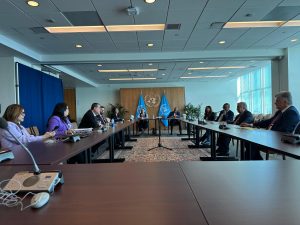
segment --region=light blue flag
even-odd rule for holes
[[[163,95],[161,99],[160,107],[159,108],[159,112],[158,114],[159,116],[167,118],[171,111],[171,109],[169,105],[168,101],[165,95]],[[167,119],[163,119],[161,120],[165,127],[166,126],[167,128],[168,124],[168,120]]]
[[[144,108],[144,110],[147,115],[147,111],[145,103],[143,98],[142,95],[140,95],[138,104],[135,117],[137,119],[139,116],[142,108],[143,110]]]

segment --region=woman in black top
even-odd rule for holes
[[[214,121],[215,119],[215,113],[213,111],[211,106],[206,106],[205,109],[204,119],[208,121]],[[211,134],[209,130],[206,130],[205,134],[200,138],[201,145],[208,146],[210,146],[210,142]]]

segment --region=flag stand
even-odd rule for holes
[[[159,140],[158,145],[159,146],[148,149],[148,151],[155,150],[153,149],[160,148],[164,148],[172,151],[172,149],[164,146],[161,144],[161,126],[160,119],[163,117],[157,117],[156,119],[158,120],[159,126],[158,124],[159,128],[159,136],[158,134]]]

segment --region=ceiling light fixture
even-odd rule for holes
[[[184,79],[196,79],[211,78],[222,78],[229,77],[225,75],[221,75],[219,76],[184,76],[179,78]]]
[[[78,48],[82,48],[83,46],[79,44],[76,44],[75,47]]]
[[[248,21],[246,22],[228,22],[222,27],[225,28],[251,28],[268,27],[279,27],[283,25],[286,21]]]
[[[222,66],[220,67],[199,67],[189,68],[186,70],[211,70],[226,69],[243,69],[248,67],[244,66]]]
[[[102,67],[102,64],[99,64],[96,66],[101,67]]]
[[[205,63],[201,61],[198,63],[202,64]]]
[[[45,27],[46,30],[50,33],[84,33],[101,32],[106,32],[105,27],[103,26],[62,26],[60,27]]]
[[[138,80],[155,80],[158,78],[151,78],[147,77],[149,78],[111,78],[108,80],[113,81],[123,81]]]
[[[154,64],[150,63],[147,65],[151,66]]]
[[[283,27],[287,26],[300,26],[300,20],[292,20],[288,21],[281,26],[285,26]]]
[[[224,40],[217,42],[220,44],[225,44],[227,42]]]
[[[110,32],[120,32],[137,31],[153,31],[157,30],[157,31],[161,30],[165,30],[165,24],[141,24],[139,25],[110,25],[106,26],[107,31]]]
[[[153,43],[149,43],[148,42],[147,47],[153,47],[155,45]]]
[[[289,40],[292,42],[297,42],[299,40],[296,38],[294,39]]]
[[[111,72],[109,73],[120,72],[155,72],[159,70],[157,69],[118,69],[116,70],[99,70],[97,71],[103,73],[107,73]]]
[[[29,0],[31,1],[27,1],[27,4],[32,7],[36,7],[40,5],[39,4],[37,1]]]
[[[160,75],[164,76],[167,74],[163,73]]]
[[[151,4],[155,2],[157,0],[145,0],[145,3]]]

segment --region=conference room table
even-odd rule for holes
[[[76,225],[104,224],[109,225],[121,224],[126,225],[205,225],[280,225],[285,224],[298,225],[300,220],[300,180],[298,171],[300,171],[300,161],[245,161],[223,162],[181,162],[145,163],[99,164],[41,166],[42,171],[60,169],[64,175],[65,185],[57,186],[47,205],[39,209],[30,208],[21,212],[19,207],[8,208],[2,205],[0,207],[0,217],[5,225],[65,225],[69,224]],[[30,170],[31,166],[0,166],[0,180],[9,179],[18,171]]]
[[[91,147],[103,141],[108,140],[109,142],[109,158],[106,162],[123,161],[125,160],[114,158],[114,135],[122,131],[122,137],[123,141],[121,146],[125,148],[124,143],[124,133],[125,129],[129,128],[134,122],[127,121],[123,123],[116,123],[114,128],[109,128],[104,132],[100,130],[93,131],[89,136],[80,139],[80,141],[73,143],[69,142],[55,141],[54,143],[36,142],[29,143],[27,146],[36,160],[37,164],[42,165],[47,165],[58,164],[65,161],[70,158],[82,152],[86,151],[87,163],[91,163],[91,152]],[[5,161],[0,164],[9,165],[25,165],[32,164],[32,160],[26,151],[21,148],[21,146],[17,146],[12,149],[15,158],[11,160]]]
[[[216,159],[216,154],[215,150],[216,142],[215,133],[221,133],[233,138],[240,140],[243,144],[246,142],[250,144],[250,149],[253,144],[260,145],[269,149],[276,153],[284,155],[296,159],[300,159],[300,144],[291,144],[282,142],[281,138],[284,133],[280,132],[262,129],[258,129],[245,127],[244,128],[237,125],[229,124],[226,125],[228,129],[220,129],[219,127],[220,123],[218,122],[207,121],[206,124],[200,124],[196,121],[181,120],[184,122],[189,123],[194,126],[199,130],[199,128],[207,129],[211,131],[211,158],[212,160]],[[241,161],[244,159],[244,148],[242,147],[240,150]],[[196,146],[200,144],[196,140]]]

